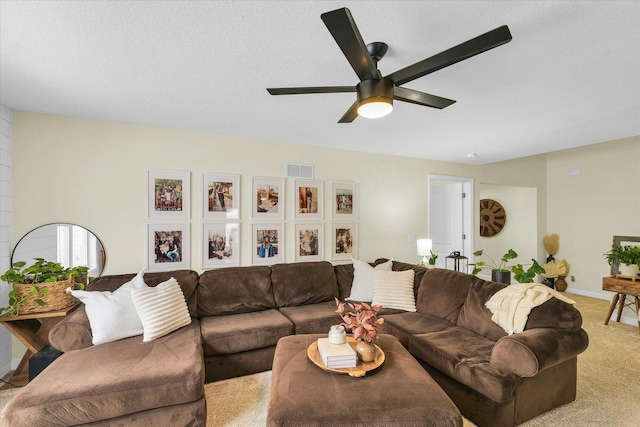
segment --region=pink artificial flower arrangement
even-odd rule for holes
[[[360,303],[342,302],[335,297],[337,308],[335,312],[339,314],[343,320],[342,324],[347,331],[351,331],[354,339],[360,339],[369,343],[375,344],[377,340],[379,329],[384,322],[384,318],[378,318],[377,315],[383,306],[371,306],[364,302]],[[351,308],[352,311],[345,311],[345,305]]]

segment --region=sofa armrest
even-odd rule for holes
[[[523,332],[504,337],[498,340],[491,353],[491,363],[509,370],[521,377],[532,377],[541,371],[576,356],[581,353],[587,348],[589,341],[587,334],[582,328],[575,332],[566,331],[550,328],[534,328]]]
[[[49,341],[52,346],[58,350],[64,352],[80,349],[92,346],[92,334],[89,320],[86,313],[84,304],[80,304],[78,308],[71,312],[52,328],[49,334]]]

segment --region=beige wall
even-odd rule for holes
[[[609,273],[609,267],[602,254],[610,248],[613,235],[640,236],[640,136],[568,150],[548,154],[547,203],[548,233],[557,232],[560,237],[560,248],[557,257],[566,258],[571,265],[570,275],[575,276],[575,282],[568,281],[569,287],[581,290],[588,295],[610,298],[611,294],[602,290],[601,278]],[[566,169],[582,168],[582,176],[565,176]],[[630,310],[625,312],[625,316],[634,316]]]

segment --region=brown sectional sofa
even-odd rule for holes
[[[55,327],[50,335],[51,344],[65,352],[8,404],[0,417],[0,421],[12,426],[51,425],[179,425],[202,426],[207,423],[203,383],[269,370],[278,339],[292,334],[323,333],[341,320],[335,312],[334,296],[343,299],[349,295],[353,278],[353,266],[315,262],[230,268],[207,271],[201,275],[189,270],[145,274],[145,282],[152,287],[173,276],[180,282],[192,317],[192,324],[149,343],[143,343],[140,336],[96,346],[91,345],[91,332],[84,308],[80,307]],[[587,347],[588,338],[581,326],[581,314],[570,305],[554,299],[532,310],[524,332],[509,336],[490,320],[491,315],[483,303],[504,286],[462,273],[439,269],[429,270],[409,264],[393,262],[393,270],[414,269],[417,313],[383,309],[384,332],[394,335],[427,370],[468,418],[480,425],[510,426],[575,399],[577,355]],[[103,276],[90,284],[90,290],[114,290],[134,275]]]

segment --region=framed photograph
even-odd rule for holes
[[[295,254],[295,262],[306,261],[320,261],[324,259],[323,242],[324,235],[323,232],[323,226],[320,224],[296,224],[295,228],[296,242],[297,246]]]
[[[322,220],[323,216],[323,181],[303,180],[295,180],[296,201],[297,203],[295,213],[295,219],[306,219],[304,220],[315,219]]]
[[[258,264],[269,265],[284,262],[284,241],[283,224],[270,224],[253,224],[252,233],[252,244],[254,248],[252,251],[252,258],[253,264]]]
[[[265,178],[253,177],[253,219],[266,220],[284,220],[285,198],[284,190],[284,179],[278,178]]]
[[[172,224],[148,224],[148,271],[167,271],[179,269],[189,269],[190,265],[189,248],[190,248],[189,235],[189,224],[185,223],[176,223]]]
[[[239,259],[240,255],[239,248],[239,223],[205,223],[203,226],[203,255],[202,268],[215,268],[236,266],[240,266]]]
[[[148,217],[151,219],[176,219],[185,220],[190,219],[190,173],[186,171],[148,171]]]
[[[239,219],[240,207],[240,175],[232,175],[205,173],[203,177],[203,218],[218,219]]]
[[[334,182],[332,185],[332,219],[337,220],[357,220],[357,194],[356,183],[350,183]]]
[[[333,245],[332,252],[332,260],[349,260],[352,258],[357,258],[357,223],[334,223],[332,226],[331,244]]]

